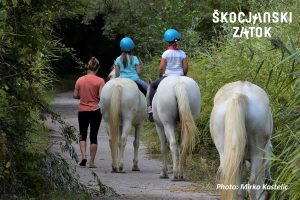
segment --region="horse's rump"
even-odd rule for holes
[[[194,145],[194,140],[195,136],[198,131],[195,121],[200,115],[201,107],[201,96],[199,87],[193,79],[185,76],[171,76],[163,79],[158,87],[152,103],[153,115],[158,133],[160,134],[160,139],[164,140],[165,136],[169,140],[172,153],[173,163],[173,179],[183,179],[182,171],[185,166],[187,156],[191,152]],[[181,141],[178,145],[180,154],[179,160],[179,164],[177,167],[177,150],[174,130],[178,122],[180,122],[181,128]],[[164,165],[162,175],[162,177],[167,176],[165,163]],[[160,145],[165,145],[162,140]],[[162,152],[164,157],[165,152]]]
[[[258,130],[265,129],[261,132],[272,132],[272,119],[270,118],[271,114],[269,106],[269,100],[268,96],[265,91],[256,85],[246,81],[236,81],[238,82],[229,83],[220,88],[216,94],[214,98],[214,102],[213,113],[218,114],[218,117],[224,120],[225,114],[231,100],[239,94],[244,95],[246,99],[247,108],[245,113],[246,127],[248,133],[257,131]]]
[[[159,120],[160,119],[164,119],[168,116],[168,121],[171,121],[175,123],[179,119],[179,115],[175,90],[176,84],[180,82],[183,83],[186,90],[192,116],[195,118],[199,117],[201,109],[201,96],[199,87],[196,82],[192,79],[188,77],[184,76],[170,76],[163,79],[159,85],[156,93],[153,100],[153,110],[157,110],[154,113],[154,117]]]
[[[108,109],[111,102],[111,96],[114,89],[112,88],[118,87],[120,91],[120,106],[122,109],[122,113],[121,111],[122,116],[126,116],[126,112],[131,111],[138,112],[139,107],[141,103],[140,97],[140,93],[137,86],[134,81],[124,78],[116,78],[107,82],[103,88],[101,94],[101,101],[100,99],[101,105],[101,109],[106,111],[110,111]]]
[[[214,101],[214,106],[211,114],[210,125],[211,134],[220,156],[220,164],[221,180],[224,185],[237,185],[241,184],[241,165],[244,159],[248,159],[251,163],[251,175],[249,180],[250,184],[263,185],[264,174],[262,169],[264,169],[263,160],[265,153],[263,149],[267,148],[269,151],[271,143],[270,140],[272,132],[272,115],[270,110],[268,97],[264,90],[257,86],[249,82],[243,81],[239,81],[227,84],[220,89],[215,96]],[[237,195],[241,195],[242,191],[238,194],[237,190],[223,190],[222,195],[224,199],[234,199],[241,198],[241,196],[237,197]],[[260,191],[251,191],[250,194],[253,199],[255,199],[263,193]]]
[[[132,126],[142,126],[142,122],[146,115],[146,101],[144,96],[139,90],[135,82],[129,79],[123,78],[117,78],[111,80],[106,83],[102,90],[100,99],[101,105],[101,109],[103,117],[104,122],[108,130],[113,161],[113,171],[115,171],[117,167],[116,161],[119,154],[118,152],[119,144],[121,142],[122,146],[119,153],[123,155],[123,151],[125,146],[127,136],[130,132]],[[121,172],[123,169],[123,165],[120,168]],[[124,140],[125,141],[120,141],[120,139]]]

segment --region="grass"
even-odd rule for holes
[[[160,147],[159,137],[156,131],[155,126],[151,123],[147,121],[145,121],[143,130],[141,134],[141,140],[147,144],[147,153],[154,155],[156,158],[156,156],[161,154]]]
[[[37,199],[57,200],[86,200],[91,199],[88,195],[84,194],[76,194],[69,192],[71,191],[65,191],[60,190],[56,191],[52,191],[49,193],[45,193],[43,194],[38,198]],[[34,200],[37,198],[32,198],[17,196],[4,196],[3,199],[10,200],[26,200],[31,199],[29,200]]]
[[[205,158],[198,154],[193,154],[191,159],[189,160],[188,165],[187,176],[189,180],[195,183],[198,189],[198,191],[205,192],[210,192],[217,193],[216,187],[217,183],[216,173],[219,165],[219,161],[215,159]]]
[[[55,191],[47,195],[45,195],[46,199],[53,200],[86,200],[91,199],[88,195],[84,194],[76,194],[66,191]]]

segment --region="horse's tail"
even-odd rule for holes
[[[192,151],[194,147],[196,132],[197,134],[198,130],[193,118],[190,107],[189,103],[188,94],[184,83],[182,82],[178,82],[175,87],[175,93],[177,100],[178,108],[182,131],[181,130],[182,146],[182,150],[180,156],[181,162],[183,166],[182,167],[186,164],[186,159],[188,156]]]
[[[113,85],[111,89],[110,106],[109,111],[110,109],[109,120],[109,125],[110,133],[111,144],[112,161],[115,162],[118,156],[119,137],[120,125],[120,113],[121,93],[121,86],[117,85]]]
[[[236,185],[239,183],[240,175],[240,167],[243,160],[246,145],[247,141],[247,135],[245,125],[245,115],[247,107],[247,97],[242,94],[237,94],[230,100],[225,116],[225,122],[224,145],[224,161],[221,165],[221,180],[224,185]],[[237,190],[223,190],[222,195],[222,199],[237,199]]]

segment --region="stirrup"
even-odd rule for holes
[[[148,114],[152,114],[153,113],[152,110],[152,106],[148,106],[147,108],[147,112]]]

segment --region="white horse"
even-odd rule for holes
[[[263,190],[263,186],[265,179],[265,173],[268,169],[268,160],[263,158],[268,157],[272,147],[270,142],[273,126],[272,115],[270,109],[268,96],[265,91],[256,85],[246,81],[239,81],[227,84],[220,89],[215,96],[214,101],[214,106],[211,114],[210,123],[210,127],[211,135],[213,139],[220,156],[220,166],[219,171],[221,176],[222,186],[234,186],[239,187],[239,190],[231,189],[222,191],[222,199],[228,200],[235,199],[244,199],[244,190],[249,190],[250,199],[265,199],[265,194]],[[250,161],[250,176],[248,184],[242,184],[242,164],[243,160]]]
[[[152,103],[153,113],[156,129],[159,135],[160,140],[163,163],[161,178],[168,178],[166,155],[166,138],[168,139],[172,155],[173,165],[173,175],[172,180],[184,180],[183,171],[186,165],[186,160],[194,145],[195,136],[198,131],[194,120],[199,117],[201,110],[201,96],[199,87],[193,79],[185,76],[171,76],[163,79],[158,87]],[[174,131],[179,121],[181,128],[181,133],[179,136],[180,141],[177,147],[176,140]],[[178,154],[179,156],[179,162],[178,159]]]
[[[126,145],[127,139],[128,134],[130,134],[132,126],[135,128],[134,153],[133,167],[132,170],[135,171],[139,171],[138,160],[139,136],[143,125],[143,121],[146,116],[146,101],[145,97],[139,90],[135,82],[129,79],[123,78],[116,78],[107,82],[103,88],[101,94],[101,108],[103,119],[109,133],[109,142],[111,151],[112,159],[112,172],[124,172],[124,161],[123,161],[125,145]]]

